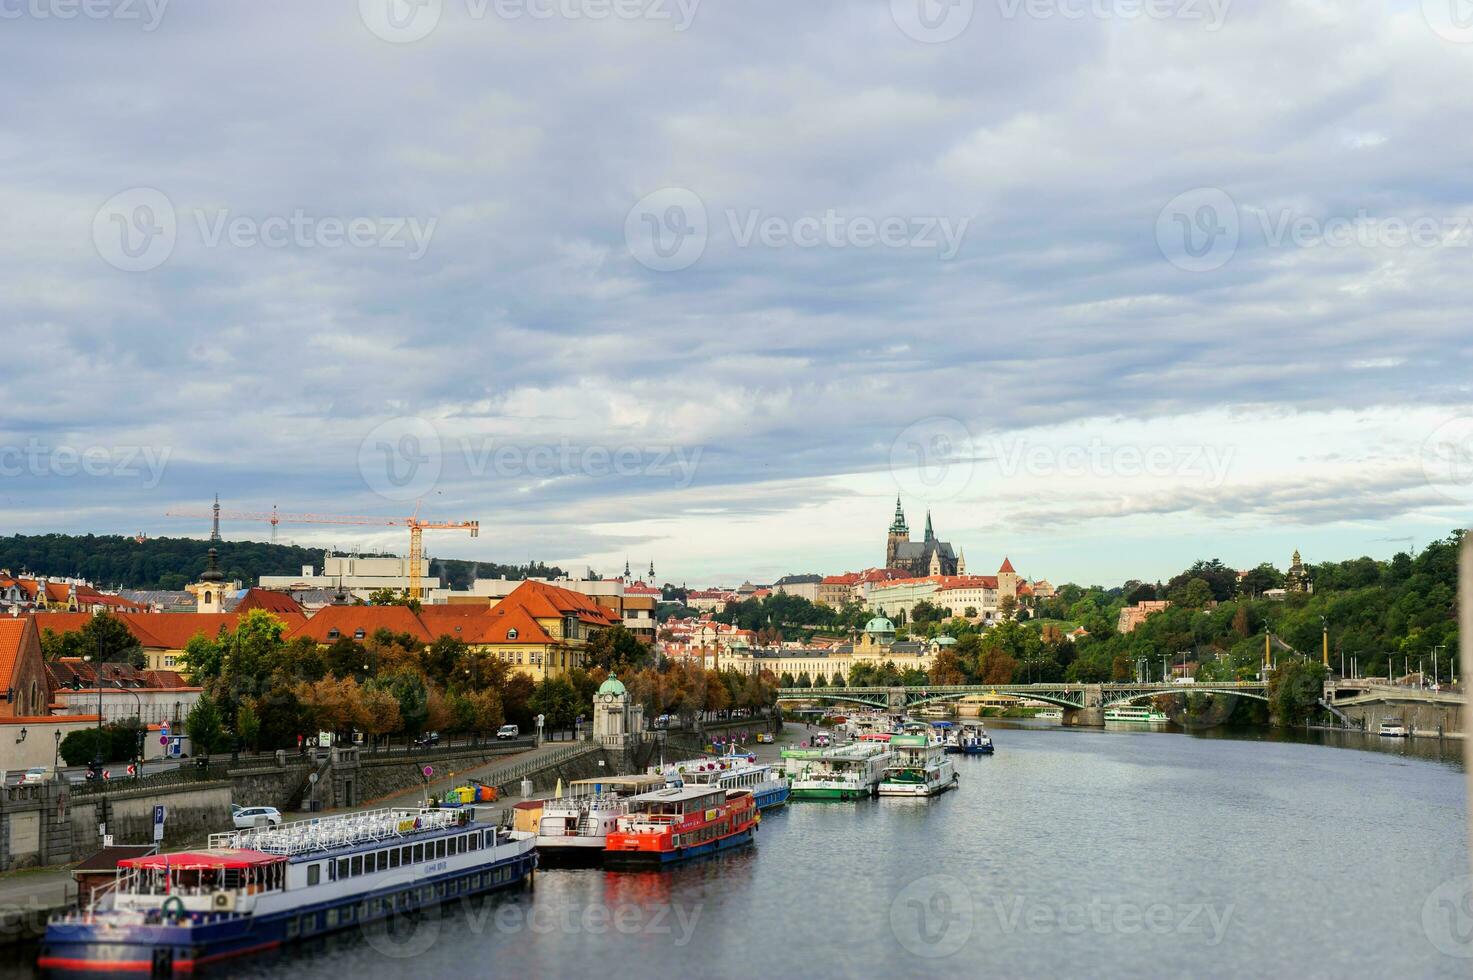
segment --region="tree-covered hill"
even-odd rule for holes
[[[203,569],[209,542],[198,538],[151,538],[141,542],[127,536],[46,534],[0,537],[0,568],[14,573],[83,577],[104,589],[178,589],[195,580]],[[227,579],[253,585],[261,575],[291,575],[308,564],[320,570],[324,551],[296,546],[244,541],[222,541],[218,545],[220,567]],[[452,588],[465,589],[475,577],[491,578],[503,575],[515,579],[562,575],[562,569],[534,562],[523,566],[433,558],[432,573],[441,576]]]

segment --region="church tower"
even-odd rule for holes
[[[212,528],[210,539],[211,545],[207,552],[207,564],[197,583],[186,586],[186,590],[196,597],[196,613],[223,613],[226,587],[223,574],[218,567],[218,552],[215,545],[221,541],[219,526],[220,505],[217,493],[214,501]]]
[[[899,496],[897,497],[895,515],[889,528],[887,536],[885,567],[890,568],[897,567],[898,545],[909,542],[911,538]]]
[[[997,575],[997,593],[999,600],[1004,597],[1010,596],[1016,599],[1017,595],[1017,589],[1020,577],[1016,572],[1009,559],[1005,557]]]

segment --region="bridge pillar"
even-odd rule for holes
[[[902,687],[892,687],[887,690],[887,702],[888,708],[891,713],[904,713],[907,705],[906,698],[906,688]]]
[[[1064,727],[1094,727],[1103,728],[1105,724],[1103,704],[1103,690],[1101,685],[1084,685],[1082,701],[1083,707],[1064,709],[1061,722]]]

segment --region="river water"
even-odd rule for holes
[[[1460,746],[1423,741],[1386,743],[1359,734],[1309,733],[1289,738],[1257,734],[1066,730],[1036,723],[995,723],[993,757],[956,758],[961,788],[929,802],[891,799],[852,803],[795,803],[764,818],[755,847],[663,873],[544,870],[531,890],[486,899],[387,933],[356,934],[231,967],[230,976],[371,978],[521,976],[717,977],[986,976],[1468,976],[1473,965],[1473,909]]]

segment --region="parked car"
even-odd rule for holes
[[[762,744],[775,743],[775,737],[772,732],[759,732],[756,736],[756,742]]]
[[[423,733],[414,740],[417,747],[431,747],[437,745],[440,739],[438,731],[429,732]]]
[[[51,767],[43,766],[35,766],[27,769],[20,780],[20,785],[31,785],[47,783],[55,779],[55,772]]]
[[[232,815],[234,826],[238,829],[248,829],[260,827],[276,827],[282,823],[282,817],[279,811],[273,807],[243,807],[232,804]]]
[[[519,727],[514,724],[507,724],[500,727],[495,735],[498,740],[508,740],[520,737]]]

